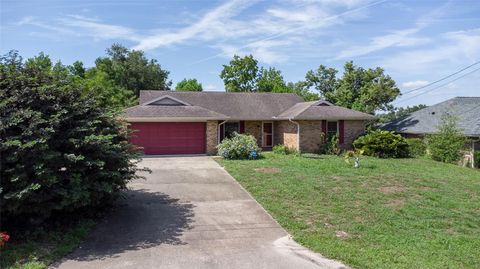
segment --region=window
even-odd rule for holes
[[[226,138],[230,138],[232,137],[234,132],[240,133],[239,132],[239,122],[228,122],[224,124],[224,137]]]
[[[329,121],[327,124],[327,137],[330,138],[338,134],[338,122],[336,121]]]

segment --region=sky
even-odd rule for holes
[[[382,67],[395,81],[404,94],[394,102],[397,107],[418,104],[431,105],[456,96],[480,96],[480,64],[475,65],[447,79],[428,87],[414,90],[480,61],[480,0],[407,0],[403,1],[385,0],[286,0],[270,1],[250,0],[216,1],[198,0],[103,0],[62,1],[56,0],[0,0],[0,53],[4,54],[13,49],[17,50],[25,58],[34,56],[41,52],[48,54],[53,60],[68,64],[80,59],[87,67],[93,66],[96,58],[105,55],[105,49],[117,42],[132,49],[145,51],[147,57],[157,59],[164,69],[170,71],[170,78],[175,84],[184,78],[197,78],[203,85],[205,91],[223,91],[223,83],[219,76],[223,66],[236,54],[241,56],[251,54],[265,67],[274,67],[282,71],[285,80],[294,82],[304,79],[306,71],[315,69],[321,64],[338,69],[341,74],[345,61],[353,61],[356,65],[366,68]]]

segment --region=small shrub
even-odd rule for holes
[[[405,138],[398,134],[392,132],[380,130],[375,130],[365,135],[360,137],[354,141],[354,145],[356,149],[362,150],[364,155],[373,156],[383,158],[401,158],[409,156],[409,147],[407,142]]]
[[[340,150],[338,146],[339,143],[339,139],[338,135],[334,135],[334,136],[328,138],[326,142],[320,146],[320,150],[319,153],[321,154],[336,155],[340,154]],[[322,133],[322,141],[324,136]]]
[[[293,154],[297,151],[284,145],[277,145],[272,148],[273,153],[283,155]]]
[[[465,146],[466,138],[458,128],[456,123],[456,119],[452,116],[447,114],[443,115],[441,124],[438,127],[439,132],[437,134],[429,135],[427,138],[427,146],[429,153],[430,157],[434,160],[443,162],[452,163],[458,161],[461,157],[461,149]]]
[[[225,138],[217,147],[219,155],[226,159],[257,159],[261,150],[258,146],[256,139],[252,135],[242,134],[235,133],[232,138]]]
[[[408,143],[410,155],[414,157],[418,157],[425,156],[426,154],[427,145],[426,144],[424,140],[419,138],[408,138],[410,139],[406,139],[407,143]]]

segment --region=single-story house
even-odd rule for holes
[[[469,145],[472,147],[473,151],[480,149],[480,97],[456,97],[414,112],[407,116],[390,122],[382,126],[383,129],[399,133],[406,137],[422,137],[429,134],[434,134],[438,131],[438,127],[441,123],[443,115],[447,113],[453,116],[457,119],[457,126],[470,140]]]
[[[235,132],[251,134],[256,138],[259,146],[266,150],[271,149],[274,145],[283,144],[291,148],[304,152],[316,152],[325,141],[328,136],[338,134],[340,148],[350,148],[354,139],[365,132],[365,121],[375,119],[372,115],[337,106],[325,101],[305,102],[299,95],[287,93],[247,93],[201,92],[149,91],[140,91],[140,104],[126,109],[125,118],[130,124],[130,128],[136,130],[130,142],[143,148],[145,154],[216,154],[216,147],[224,138],[229,137]]]

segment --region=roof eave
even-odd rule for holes
[[[226,117],[122,117],[128,122],[201,122],[210,121],[223,120],[227,120],[230,118]]]

